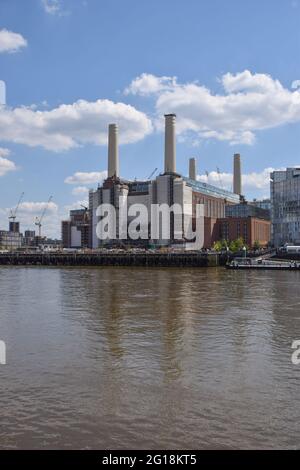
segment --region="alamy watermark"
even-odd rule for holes
[[[6,345],[4,341],[0,340],[0,365],[6,365]]]
[[[294,349],[295,350],[292,355],[291,359],[293,364],[295,365],[299,365],[300,363],[300,340],[294,340],[292,344],[292,349]]]
[[[204,242],[204,204],[195,204],[195,212],[193,215],[193,204],[187,204],[181,205],[175,203],[171,206],[167,204],[151,204],[150,206],[138,203],[127,206],[127,198],[120,195],[117,206],[107,203],[100,204],[97,208],[96,215],[99,219],[96,228],[96,234],[98,238],[103,241],[108,240],[125,240],[129,239],[134,240],[146,240],[148,239],[162,241],[163,243],[170,242],[174,240],[185,240],[187,248],[199,250],[203,248]],[[194,219],[195,231],[193,228],[193,221]]]
[[[6,104],[6,85],[4,81],[2,80],[0,80],[0,106],[5,106]]]

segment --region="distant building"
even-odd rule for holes
[[[11,221],[9,223],[9,230],[10,232],[14,232],[19,233],[20,229],[20,224],[19,222]]]
[[[225,213],[226,217],[234,217],[236,218],[241,217],[245,218],[248,217],[252,217],[270,220],[271,215],[269,210],[266,209],[248,202],[244,202],[239,204],[231,205],[226,206]]]
[[[275,247],[283,246],[285,243],[296,244],[300,244],[300,168],[288,168],[284,171],[275,171],[271,173],[271,209],[272,231],[272,241]]]
[[[21,243],[22,239],[21,233],[8,231],[0,230],[0,249],[8,250],[12,251],[17,249],[21,247]]]
[[[61,249],[62,248],[62,244],[61,240],[45,238],[37,244],[38,249],[45,252],[57,251]],[[36,240],[41,237],[36,237],[35,240]]]
[[[254,200],[249,202],[249,204],[271,212],[271,199],[266,199],[260,200],[254,199]]]
[[[24,235],[22,238],[22,245],[25,246],[33,246],[35,243],[35,231],[29,230],[25,230]]]
[[[243,238],[245,244],[252,248],[257,243],[263,247],[267,246],[270,242],[271,234],[271,224],[270,220],[249,216],[247,217],[229,217],[221,219],[218,219],[215,231],[215,241],[221,240],[225,240],[229,242],[233,241],[239,238]]]
[[[63,248],[85,248],[89,246],[90,242],[90,220],[89,211],[86,209],[80,209],[76,210],[70,210],[70,220],[62,221],[62,244]]]

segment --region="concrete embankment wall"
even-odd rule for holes
[[[139,253],[105,254],[101,253],[85,254],[77,254],[73,253],[63,254],[0,254],[0,265],[20,265],[65,266],[125,266],[174,267],[213,267],[225,264],[226,260],[218,254],[194,253]]]

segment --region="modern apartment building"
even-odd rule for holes
[[[283,171],[275,171],[271,173],[271,199],[272,241],[275,247],[279,247],[286,243],[296,244],[300,244],[300,168],[288,168]]]

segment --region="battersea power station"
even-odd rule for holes
[[[196,210],[197,204],[202,204],[204,219],[204,248],[211,248],[215,242],[223,238],[228,239],[242,237],[250,247],[256,239],[263,245],[267,244],[270,238],[270,220],[261,213],[259,208],[247,204],[242,196],[241,165],[239,154],[234,155],[233,184],[233,192],[197,180],[196,160],[192,157],[189,161],[189,177],[181,176],[176,170],[176,114],[166,114],[165,119],[165,137],[164,172],[151,180],[129,181],[122,178],[119,171],[118,125],[114,124],[109,124],[108,135],[108,176],[101,186],[89,192],[89,208],[70,212],[70,221],[62,221],[62,229],[63,245],[70,248],[83,247],[97,249],[106,246],[124,246],[124,244],[137,246],[164,246],[177,244],[183,248],[187,246],[187,234],[195,228]],[[176,220],[176,241],[174,235],[174,216],[170,218],[170,239],[164,239],[159,236],[151,239],[151,217],[149,222],[147,239],[125,240],[121,237],[118,222],[118,214],[121,210],[120,200],[130,214],[130,207],[137,204],[145,206],[150,214],[152,205],[178,205],[182,207],[179,224],[179,237],[178,233],[178,220]],[[117,218],[116,237],[104,240],[98,237],[97,227],[100,217],[97,212],[98,207],[104,204],[110,204],[114,206]],[[242,218],[237,215],[238,211],[231,210],[228,218],[226,213],[229,207],[239,209],[241,205],[247,207],[248,213]],[[80,213],[83,219],[80,223]]]

